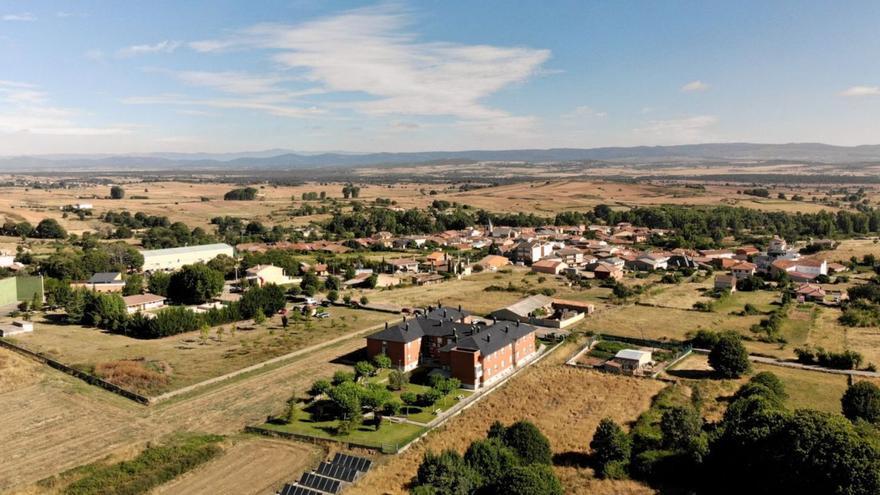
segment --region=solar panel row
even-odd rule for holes
[[[340,465],[326,462],[322,462],[316,471],[318,474],[343,481],[351,483],[355,481],[360,473],[356,470]]]
[[[304,486],[328,493],[335,494],[339,492],[341,486],[340,481],[313,473],[303,473],[301,478],[299,484]]]
[[[322,495],[320,492],[300,485],[294,484],[286,484],[279,493],[279,495]]]
[[[364,458],[341,453],[336,453],[336,454],[331,464],[336,464],[363,472],[367,472],[370,468],[372,464],[371,460]]]

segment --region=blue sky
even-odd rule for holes
[[[880,144],[880,2],[742,1],[735,2],[507,1],[336,2],[312,0],[264,1],[0,1],[0,155],[22,154],[175,151],[218,152],[283,148],[304,151],[392,151],[654,145],[730,141],[777,142],[822,142],[847,145]]]

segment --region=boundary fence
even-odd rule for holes
[[[3,339],[0,339],[0,346],[11,350],[70,375],[82,380],[92,385],[97,386],[131,400],[132,400],[148,406],[151,402],[150,398],[133,392],[116,385],[91,374],[64,364],[40,353],[29,350],[11,343]]]

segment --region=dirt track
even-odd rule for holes
[[[171,402],[151,408],[137,405],[107,392],[88,386],[71,377],[47,368],[39,370],[40,381],[0,392],[0,443],[3,447],[4,462],[0,464],[0,493],[31,484],[38,480],[116,453],[130,451],[133,445],[156,440],[169,433],[180,431],[193,431],[224,434],[239,433],[245,425],[262,421],[270,414],[277,412],[294,390],[302,391],[317,378],[327,376],[343,366],[329,363],[335,358],[361,348],[364,340],[357,338],[334,347],[323,349],[278,368],[201,393],[195,397]],[[1,355],[10,355],[9,351],[0,349]]]

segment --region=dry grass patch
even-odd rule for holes
[[[94,371],[95,375],[111,383],[135,392],[148,395],[161,389],[169,383],[169,377],[170,367],[163,363],[149,362],[141,360],[122,360],[100,363],[96,365]]]
[[[35,362],[9,350],[0,348],[0,394],[13,391],[20,388],[25,387],[33,383],[39,379],[39,365]]]
[[[405,486],[414,475],[425,452],[453,449],[463,452],[472,441],[484,437],[491,423],[496,420],[508,424],[523,419],[531,420],[547,435],[556,454],[584,453],[589,450],[588,444],[599,421],[604,417],[609,416],[622,423],[633,421],[642,410],[649,408],[651,397],[664,387],[661,382],[605,374],[593,371],[558,365],[557,361],[564,359],[575,346],[566,346],[544,361],[525,371],[466,411],[431,433],[400,456],[391,457],[351,489],[352,493],[405,493]],[[568,493],[654,493],[636,482],[607,482],[593,479],[589,469],[577,467],[558,467],[557,471]]]

